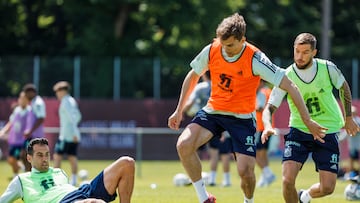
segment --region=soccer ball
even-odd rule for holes
[[[346,200],[360,200],[360,185],[356,183],[352,183],[348,185],[347,185],[345,189],[344,193]]]
[[[183,186],[190,185],[191,183],[191,181],[188,176],[183,173],[177,173],[173,178],[173,184],[176,186]]]
[[[83,169],[78,172],[78,176],[83,182],[83,180],[87,180],[88,178],[88,171],[84,169]]]

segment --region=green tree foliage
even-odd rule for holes
[[[215,31],[217,26],[223,18],[237,12],[243,15],[247,23],[247,39],[266,53],[271,58],[278,57],[292,60],[292,44],[296,35],[301,32],[313,32],[318,38],[319,44],[321,35],[322,1],[273,0],[269,1],[257,0],[185,0],[179,1],[157,0],[83,0],[79,1],[63,0],[0,0],[0,56],[28,56],[39,55],[44,57],[63,56],[109,57],[118,56],[123,58],[140,57],[148,58],[159,57],[162,62],[162,75],[166,82],[173,84],[161,90],[170,96],[173,85],[180,86],[180,83],[188,69],[189,62],[197,53],[215,37]],[[350,58],[359,56],[360,32],[360,1],[354,0],[332,0],[332,22],[331,39],[332,43],[331,56],[335,58]],[[104,71],[100,76],[105,77],[111,76],[112,68],[98,69]],[[13,81],[8,81],[7,88],[12,89],[20,84]],[[99,89],[99,95],[111,95],[111,90]],[[0,62],[0,73],[7,72],[3,68]],[[101,68],[106,63],[97,63]],[[144,82],[146,78],[136,78]],[[96,96],[97,92],[92,92],[91,96]]]

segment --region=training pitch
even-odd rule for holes
[[[143,161],[137,163],[137,168],[134,191],[132,201],[134,203],[197,203],[198,201],[193,186],[177,187],[173,185],[173,178],[176,173],[185,173],[179,161]],[[208,191],[215,195],[218,203],[226,203],[243,202],[243,195],[240,189],[240,180],[236,173],[236,167],[234,162],[231,162],[231,175],[232,187],[220,187],[222,179],[222,167],[218,164],[218,169],[217,182],[219,186],[211,187],[207,187]],[[276,181],[267,188],[255,188],[255,202],[260,203],[279,203],[284,202],[281,190],[281,161],[276,159],[271,161],[270,166],[275,173],[277,177]],[[297,181],[297,189],[307,188],[318,180],[318,175],[314,169],[314,164],[310,158],[306,163],[299,175]],[[313,199],[311,203],[335,203],[350,202],[345,200],[343,193],[348,182],[338,179],[336,188],[333,194],[327,197],[319,199]],[[85,169],[89,171],[89,176],[93,177],[112,161],[79,161],[79,169]],[[10,180],[9,179],[12,175],[10,167],[4,160],[0,160],[0,193],[2,194]],[[62,164],[63,169],[69,174],[70,170],[69,163],[65,160]],[[207,161],[203,161],[203,171],[208,172],[209,166]],[[260,173],[259,168],[256,167],[256,174],[258,179]],[[114,202],[118,202],[117,198]],[[23,201],[15,201],[19,203]]]

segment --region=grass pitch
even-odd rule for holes
[[[193,186],[178,187],[174,186],[172,182],[173,176],[177,173],[185,173],[179,161],[144,161],[137,164],[135,184],[132,201],[134,203],[197,203],[198,201]],[[270,166],[275,173],[277,177],[276,181],[267,188],[255,188],[255,202],[260,203],[279,203],[284,202],[281,190],[281,160],[272,160]],[[226,203],[243,202],[243,195],[240,186],[240,180],[236,173],[236,165],[232,161],[231,170],[231,176],[232,186],[224,188],[220,186],[212,187],[207,187],[208,191],[215,195],[218,203]],[[307,188],[318,180],[318,175],[314,169],[314,164],[310,158],[306,163],[299,175],[297,181],[297,189],[303,188]],[[327,197],[319,199],[313,199],[311,203],[341,203],[349,202],[344,199],[343,190],[349,182],[338,180],[336,188],[334,193]],[[112,161],[79,161],[79,169],[85,169],[89,171],[89,176],[93,177]],[[0,193],[3,193],[7,185],[12,174],[10,167],[3,159],[0,163]],[[217,184],[221,186],[222,172],[222,168],[220,164],[218,167]],[[64,161],[62,167],[69,175],[70,169],[68,162]],[[209,166],[207,161],[203,161],[203,171],[209,171]],[[260,170],[256,168],[256,174],[259,178]],[[150,186],[156,183],[156,188]],[[23,202],[18,200],[16,203]],[[118,202],[117,198],[114,202]]]

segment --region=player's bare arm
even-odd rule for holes
[[[276,133],[275,129],[273,129],[272,124],[272,117],[273,113],[277,110],[277,107],[269,103],[267,103],[263,111],[262,120],[264,125],[264,129],[262,134],[261,136],[261,140],[263,144],[268,140],[271,135],[275,135]]]
[[[352,105],[352,100],[351,91],[349,86],[347,82],[345,81],[341,88],[339,90],[339,95],[344,109],[345,117],[345,125],[344,127],[348,135],[356,135],[356,133],[360,130],[358,125],[354,122],[352,115],[351,107]]]
[[[325,133],[327,129],[327,128],[323,127],[316,122],[312,120],[309,114],[305,104],[301,95],[296,85],[290,80],[285,76],[284,77],[281,82],[279,87],[284,90],[288,92],[297,108],[304,123],[307,127],[314,138],[314,140],[317,140],[323,143],[326,142],[321,138],[324,138],[326,134]]]
[[[169,117],[168,122],[168,127],[175,130],[178,130],[182,119],[183,113],[182,114],[186,101],[187,103],[188,98],[198,82],[200,78],[200,74],[199,76],[194,70],[190,70],[186,76],[182,85],[181,91],[178,103],[176,109],[173,114]]]

